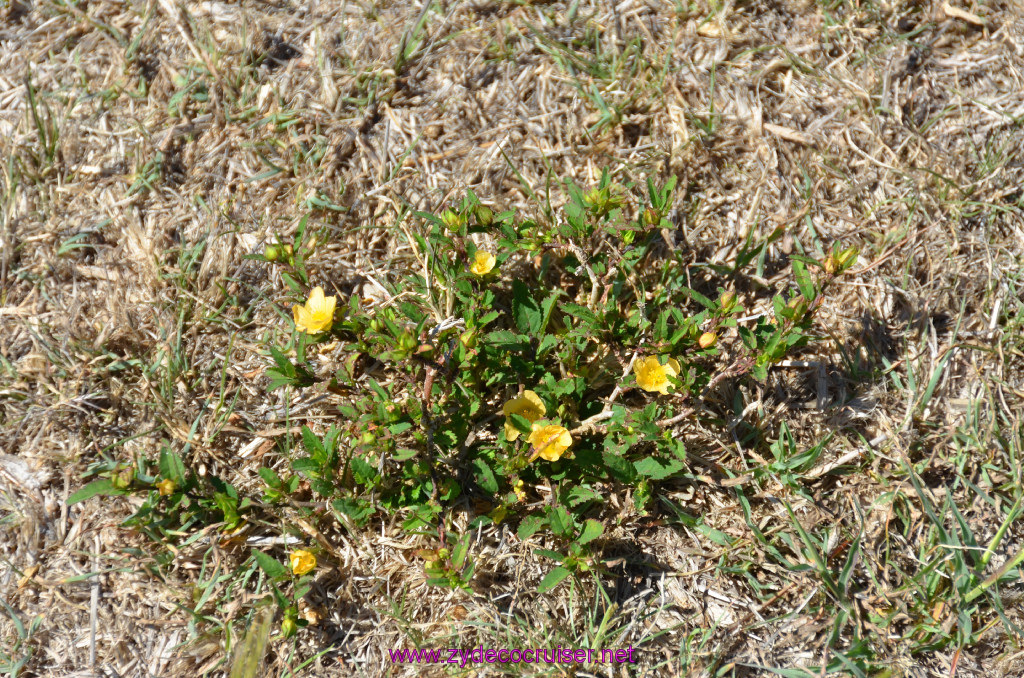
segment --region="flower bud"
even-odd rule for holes
[[[125,489],[129,487],[134,476],[134,471],[130,468],[117,472],[111,479],[112,485],[117,489]]]
[[[281,252],[280,247],[276,245],[267,245],[265,248],[264,255],[265,259],[269,261],[276,261],[279,259]]]
[[[698,345],[703,349],[707,349],[713,347],[717,341],[717,335],[712,332],[704,332],[700,337],[698,341]]]
[[[461,225],[461,216],[449,208],[441,212],[440,219],[450,231],[457,231]]]
[[[840,268],[845,269],[853,265],[856,261],[859,252],[857,246],[851,246],[851,247],[839,253],[836,260]]]
[[[482,205],[477,205],[474,211],[474,215],[478,224],[484,227],[489,227],[493,222],[493,212],[489,207]]]
[[[830,275],[834,275],[839,265],[837,259],[834,255],[830,254],[825,260],[823,266],[826,273]]]
[[[736,302],[736,293],[729,291],[722,293],[719,299],[719,303],[723,314],[728,314],[735,308]]]
[[[284,619],[281,624],[281,634],[286,638],[292,637],[298,630],[297,622],[290,616]]]
[[[585,194],[584,199],[588,206],[598,208],[603,205],[604,199],[600,190],[595,188],[590,190]]]
[[[155,483],[155,487],[158,489],[160,496],[167,496],[173,494],[176,488],[176,485],[172,479],[165,479]]]
[[[644,223],[649,226],[655,226],[660,224],[661,218],[660,212],[652,207],[648,207],[643,214]]]

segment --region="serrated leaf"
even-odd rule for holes
[[[332,507],[339,512],[349,517],[358,526],[364,526],[369,517],[373,515],[374,510],[366,501],[355,498],[342,498],[332,502]]]
[[[517,531],[517,535],[520,540],[525,540],[537,532],[547,523],[547,518],[540,516],[533,515],[524,517],[521,522]]]
[[[321,466],[326,464],[328,456],[320,440],[307,426],[303,426],[302,431],[303,445],[307,453]]]
[[[176,452],[167,448],[163,448],[160,453],[159,464],[160,473],[162,477],[172,480],[176,485],[181,486],[185,484],[186,476],[186,472],[185,467],[181,458]]]
[[[237,525],[240,520],[240,516],[238,512],[238,500],[224,492],[214,492],[214,502],[223,514],[226,526],[230,529]]]
[[[772,299],[773,308],[774,314],[777,319],[781,319],[786,317],[786,303],[780,295],[774,295]]]
[[[548,573],[541,582],[538,587],[538,593],[542,594],[551,590],[572,574],[570,570],[560,566],[558,566]]]
[[[572,534],[574,525],[571,517],[565,507],[559,505],[551,508],[548,512],[550,526],[553,533],[557,536],[569,538]]]
[[[588,501],[600,501],[602,496],[588,487],[580,486],[575,486],[568,494],[566,498],[567,503],[574,508]]]
[[[655,480],[661,480],[669,477],[681,470],[684,466],[682,462],[677,459],[669,460],[666,464],[652,457],[648,457],[633,463],[637,473]]]
[[[600,536],[604,531],[604,527],[602,523],[593,519],[588,519],[585,523],[581,535],[576,541],[581,545],[586,544]]]
[[[378,474],[377,470],[362,458],[354,455],[349,462],[355,478],[356,482],[362,485],[372,484],[378,478]]]
[[[530,421],[521,415],[515,413],[511,413],[505,417],[507,418],[520,433],[530,434],[532,430],[532,425]]]
[[[401,448],[396,450],[392,458],[396,461],[405,461],[411,459],[417,455],[417,451],[413,449],[405,448]]]

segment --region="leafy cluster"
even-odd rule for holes
[[[395,515],[405,530],[427,536],[435,547],[421,550],[429,583],[468,587],[475,569],[467,530],[454,531],[456,511],[469,516],[468,528],[513,520],[520,539],[546,534],[550,547],[537,551],[557,563],[539,587],[545,591],[571,576],[602,570],[601,543],[606,526],[605,497],[616,492],[640,515],[648,511],[661,480],[693,476],[681,431],[694,418],[713,428],[724,423],[705,398],[725,380],[766,380],[770,366],[810,340],[813,317],[829,284],[856,261],[856,252],[835,247],[820,258],[792,255],[794,286],[772,297],[770,311],[749,314],[741,302],[748,266],[763,266],[768,247],[782,232],[745,243],[733,266],[698,266],[671,243],[674,179],[661,188],[648,180],[645,192],[613,182],[606,172],[597,186],[586,192],[566,181],[564,206],[536,219],[490,209],[470,192],[461,203],[437,214],[405,212],[399,224],[413,254],[395,267],[382,302],[324,293],[331,283],[309,289],[316,272],[311,260],[318,236],[307,238],[304,220],[292,244],[278,238],[255,258],[277,267],[302,303],[294,306],[290,342],[267,348],[274,365],[267,370],[270,390],[320,388],[341,396],[337,421],[321,436],[302,426],[301,450],[284,437],[278,442],[281,463],[259,469],[263,496],[245,497],[223,480],[187,472],[180,457],[166,448],[155,468],[141,458],[128,466],[106,461],[92,470],[100,477],[72,498],[77,501],[96,494],[149,493],[130,523],[165,544],[206,524],[219,522],[224,533],[235,529],[250,515],[283,515],[283,507],[319,519],[308,506],[326,506],[341,523],[356,527]],[[257,549],[251,562],[262,570],[289,622],[287,636],[302,624],[297,615],[298,583],[289,601],[278,586],[289,577],[304,576],[316,565],[314,552],[293,551],[291,569]],[[800,456],[780,443],[776,463],[765,471],[791,478],[801,470]],[[325,367],[310,358],[313,354],[337,356]]]

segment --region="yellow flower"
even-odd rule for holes
[[[487,274],[494,268],[496,261],[496,256],[483,250],[476,250],[474,257],[474,261],[470,267],[470,271],[477,276],[482,276]]]
[[[317,334],[326,330],[332,326],[337,297],[325,297],[323,290],[319,285],[311,291],[309,299],[304,306],[294,305],[293,310],[294,320],[297,329],[308,334]]]
[[[507,417],[512,414],[516,414],[525,418],[532,423],[546,414],[546,407],[536,393],[531,390],[525,390],[521,396],[510,400],[503,405],[503,414]],[[506,419],[505,426],[506,440],[515,441],[521,433],[510,421]]]
[[[633,370],[639,387],[648,392],[659,392],[666,395],[671,384],[668,379],[669,376],[679,376],[680,370],[679,362],[670,357],[665,365],[661,365],[656,357],[649,356],[634,362]]]
[[[515,482],[513,486],[513,490],[519,502],[524,502],[526,498],[526,493],[524,487],[524,483],[522,479],[520,479]]]
[[[559,425],[552,424],[544,426],[536,425],[529,437],[529,441],[535,450],[532,456],[531,461],[538,456],[548,461],[557,461],[573,443],[571,435],[567,429]]]
[[[165,479],[155,483],[155,485],[161,496],[167,496],[173,494],[176,488],[176,485],[172,479]]]
[[[316,567],[316,559],[314,555],[308,551],[302,549],[291,552],[289,560],[290,566],[294,574],[301,576],[310,572]]]

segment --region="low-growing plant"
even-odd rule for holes
[[[544,539],[537,553],[555,563],[538,588],[545,592],[569,578],[606,572],[601,540],[609,524],[605,498],[613,493],[640,515],[652,510],[660,483],[676,478],[696,478],[682,430],[693,421],[711,428],[727,426],[709,398],[725,381],[766,380],[771,366],[813,339],[813,319],[831,282],[856,262],[856,251],[835,246],[818,257],[790,255],[794,283],[773,296],[766,312],[752,314],[741,300],[747,267],[763,270],[769,248],[781,232],[744,244],[733,266],[694,266],[691,254],[670,244],[675,181],[659,186],[649,180],[643,194],[605,174],[592,190],[565,181],[566,203],[550,217],[529,218],[512,211],[495,212],[472,193],[436,214],[405,211],[396,227],[405,235],[413,255],[393,263],[383,302],[326,293],[310,257],[323,233],[308,238],[305,218],[291,241],[277,236],[256,259],[277,267],[299,302],[292,308],[292,337],[283,346],[267,345],[269,390],[320,388],[341,396],[337,420],[321,436],[305,425],[297,447],[285,436],[276,445],[288,464],[259,468],[263,496],[246,497],[220,478],[187,470],[182,458],[166,446],[157,462],[105,460],[91,468],[97,479],[70,498],[73,503],[98,494],[147,493],[129,524],[168,546],[204,526],[215,524],[228,535],[249,519],[280,517],[285,507],[312,519],[322,519],[310,506],[325,506],[340,522],[353,528],[396,516],[405,530],[427,538],[421,553],[428,584],[469,588],[475,568],[469,532],[487,523],[512,523],[520,539]],[[255,549],[245,568],[259,567],[282,616],[283,637],[303,626],[296,604],[308,588],[310,550],[292,552],[290,569],[279,558]],[[785,429],[770,449],[776,459],[754,474],[800,492],[799,476],[820,454],[821,446],[801,453]],[[455,532],[455,511],[469,515],[468,528]],[[334,362],[313,361],[328,346]]]

